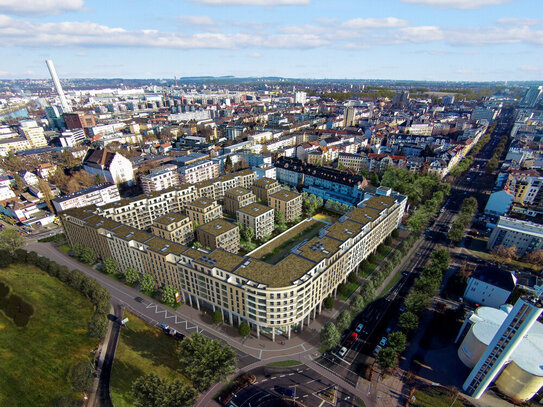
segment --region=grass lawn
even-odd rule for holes
[[[371,263],[370,262],[368,270],[360,272],[359,275],[363,278],[368,278],[370,274],[374,271],[377,266],[377,264]]]
[[[530,269],[537,271],[541,270],[543,266],[538,266],[528,263],[516,260],[508,260],[504,259],[503,263],[521,269],[525,268]],[[472,255],[483,259],[489,261],[495,261],[496,256],[485,252],[473,250],[468,250]]]
[[[410,403],[410,406],[415,407],[470,407],[474,405],[463,400],[460,394],[457,400],[452,404],[455,398],[454,394],[445,388],[436,386],[436,387],[429,386],[427,387],[417,389],[414,394],[416,401]]]
[[[382,297],[388,294],[388,293],[392,287],[398,283],[402,277],[402,274],[399,270],[384,288],[378,298]]]
[[[150,326],[132,314],[125,312],[123,316],[129,319],[126,327],[122,328],[113,366],[111,378],[110,391],[113,403],[117,407],[124,407],[133,406],[133,400],[131,396],[131,387],[134,380],[143,375],[152,372],[163,378],[170,380],[179,379],[189,383],[187,379],[177,371],[180,367],[177,357],[177,341],[156,328]]]
[[[315,223],[298,235],[291,237],[287,240],[283,240],[282,245],[277,248],[271,256],[264,258],[264,257],[260,259],[270,264],[276,264],[288,255],[293,247],[297,245],[304,240],[310,240],[317,235],[324,225],[322,223],[314,221],[317,223]]]
[[[338,296],[341,300],[346,301],[352,294],[360,285],[360,282],[357,282],[353,283],[348,283],[347,286],[345,293],[343,294],[338,295]]]
[[[24,328],[18,327],[0,311],[0,405],[13,407],[18,406],[52,406],[56,398],[73,393],[69,381],[70,368],[77,363],[93,360],[91,351],[98,345],[98,340],[87,336],[87,323],[93,312],[92,303],[75,290],[33,266],[19,264],[0,270],[0,280],[10,285],[12,291],[33,305],[35,312],[28,325]]]
[[[294,360],[286,360],[282,361],[274,362],[267,364],[267,366],[276,367],[288,367],[297,366],[301,364],[301,362]]]
[[[58,246],[58,250],[59,250],[65,254],[68,255],[68,252],[71,250],[69,245],[68,244],[65,244]]]

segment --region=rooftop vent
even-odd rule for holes
[[[218,224],[216,224],[215,227],[217,229],[221,229],[222,227],[222,225]]]
[[[199,259],[202,261],[211,265],[215,265],[217,260],[209,257],[207,256],[203,256]]]
[[[162,248],[159,250],[162,252],[166,251],[170,246],[168,245],[170,244],[167,244]]]
[[[134,236],[134,232],[129,232],[126,236],[126,238],[130,238]]]

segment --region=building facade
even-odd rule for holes
[[[256,203],[252,203],[237,210],[237,219],[244,228],[251,227],[255,233],[254,239],[260,239],[270,236],[274,228],[274,211],[272,208]]]
[[[120,197],[119,191],[116,185],[106,184],[102,184],[85,189],[60,197],[56,198],[51,201],[56,212],[58,213],[71,208],[78,208],[90,205],[94,205],[98,206],[119,201]]]
[[[221,249],[231,253],[236,253],[239,251],[240,243],[240,238],[239,227],[223,219],[215,219],[205,224],[201,225],[196,229],[197,239],[205,248],[209,248],[210,250]]]
[[[83,161],[83,168],[92,175],[100,175],[105,181],[116,184],[128,183],[129,184],[133,183],[134,179],[133,167],[131,161],[120,154],[112,152],[106,149],[100,150],[90,149]]]
[[[202,225],[212,221],[213,220],[218,218],[222,218],[222,207],[215,201],[208,198],[199,198],[190,203],[186,207],[186,212],[191,221],[196,222],[200,225]]]
[[[252,203],[256,202],[256,197],[254,193],[248,189],[240,187],[230,189],[225,192],[224,203],[224,207],[225,211],[231,214],[235,214],[241,208]]]
[[[219,177],[219,166],[211,161],[205,161],[203,162],[197,163],[185,166],[178,169],[180,183],[189,183],[194,184],[199,182],[208,180],[212,180]]]
[[[194,239],[194,234],[193,223],[188,216],[173,212],[167,214],[154,220],[151,226],[151,233],[164,239],[185,245],[189,245]]]
[[[177,172],[177,166],[173,165],[167,165],[158,167],[149,174],[141,177],[141,181],[143,192],[147,193],[159,191],[169,188],[173,186],[179,185],[179,178]]]
[[[252,189],[258,200],[264,204],[269,204],[269,196],[281,190],[281,186],[277,180],[265,177],[255,180],[253,184]]]
[[[532,222],[501,216],[500,216],[498,223],[490,235],[487,247],[490,250],[497,246],[502,245],[506,247],[515,247],[517,251],[517,256],[522,257],[528,253],[543,249],[543,225]]]
[[[285,217],[285,222],[292,222],[297,218],[301,217],[302,213],[302,195],[298,193],[285,190],[281,190],[269,196],[269,206],[275,210],[275,212],[282,211]]]

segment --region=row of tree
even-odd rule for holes
[[[353,206],[342,203],[332,200],[328,199],[325,204],[324,208],[329,211],[332,212],[342,215],[352,210]]]
[[[493,151],[493,155],[489,161],[488,162],[486,168],[486,172],[490,173],[494,171],[498,168],[499,162],[499,160],[504,151],[508,141],[508,137],[507,136],[503,136],[498,144],[494,149]]]
[[[448,236],[451,241],[455,244],[461,241],[464,235],[465,228],[469,226],[477,210],[478,205],[475,197],[469,197],[464,199],[462,203],[460,212],[458,216],[453,223],[449,232]]]
[[[323,207],[324,203],[323,199],[320,197],[315,196],[317,195],[306,193],[308,192],[302,192],[302,205],[305,217],[312,217],[319,209]]]

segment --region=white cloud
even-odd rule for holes
[[[341,24],[342,27],[347,28],[355,29],[378,28],[390,28],[403,27],[409,24],[407,20],[400,19],[393,17],[389,17],[385,18],[357,18],[349,20]]]
[[[543,20],[538,19],[526,18],[501,18],[497,20],[498,25],[499,24],[508,25],[519,25],[532,26],[539,25],[543,23]]]
[[[211,17],[204,15],[200,16],[180,16],[177,20],[184,24],[198,26],[206,26],[215,25],[215,23],[212,19]]]
[[[88,54],[84,52],[78,52],[77,51],[76,56],[84,57],[82,56],[87,56]]]
[[[255,52],[251,54],[250,53],[250,57],[254,58],[258,58],[262,57],[262,54],[258,52]]]
[[[197,3],[208,5],[223,5],[227,6],[230,5],[253,6],[271,6],[294,5],[305,5],[310,4],[310,0],[192,0],[192,2]]]
[[[532,72],[543,73],[543,68],[532,66],[527,65],[523,65],[518,68],[519,70],[527,72]]]
[[[413,26],[409,27],[402,28],[398,31],[397,36],[397,40],[403,42],[424,43],[444,40],[444,34],[442,30],[438,27],[434,26]]]
[[[40,1],[32,0],[0,0],[0,12],[19,15],[42,15],[59,14],[66,11],[75,11],[83,9],[83,0],[38,0]]]
[[[439,8],[464,9],[476,9],[487,6],[496,5],[500,5],[514,0],[399,0],[405,3],[425,5],[427,6]]]

